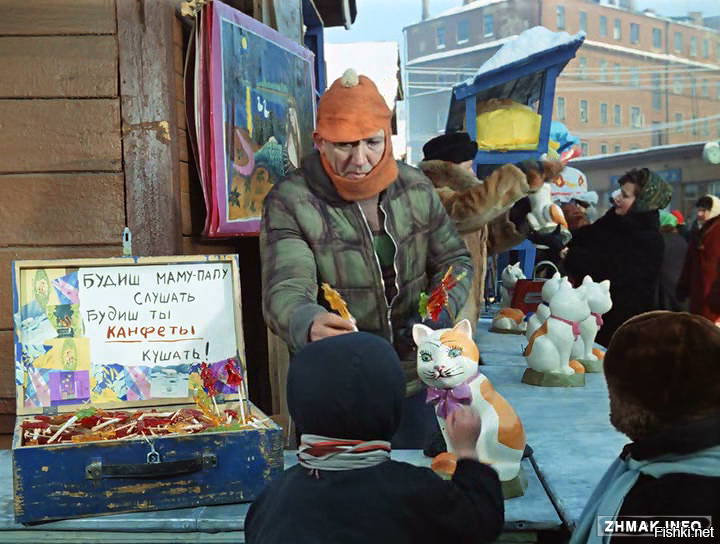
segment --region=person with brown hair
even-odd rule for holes
[[[316,150],[302,160],[301,167],[274,185],[264,200],[260,240],[262,267],[263,313],[268,327],[287,343],[292,353],[317,340],[358,330],[382,336],[393,344],[403,362],[407,384],[407,399],[394,447],[420,448],[437,426],[432,409],[424,404],[424,390],[417,376],[412,326],[421,320],[418,309],[421,293],[431,293],[450,269],[459,282],[448,294],[447,310],[435,321],[425,321],[431,327],[450,326],[467,299],[473,268],[470,256],[430,181],[422,172],[394,159],[391,142],[391,112],[371,79],[349,70],[332,84],[319,100],[314,138]],[[345,301],[354,321],[335,315],[318,290],[322,283],[328,283]]]
[[[654,311],[634,317],[619,328],[611,341],[604,359],[604,370],[610,401],[610,420],[613,426],[632,440],[609,468],[587,503],[570,543],[608,542],[597,536],[598,516],[648,516],[657,521],[664,516],[711,516],[715,525],[720,517],[720,363],[720,330],[703,317],[685,313]],[[613,538],[611,542],[628,542],[628,538]]]
[[[566,249],[561,252],[565,269],[576,286],[588,275],[597,282],[609,279],[613,306],[603,317],[604,322],[597,335],[596,342],[607,347],[613,334],[621,324],[631,317],[657,308],[657,296],[659,277],[664,251],[663,239],[659,231],[659,210],[668,204],[672,195],[672,188],[657,175],[646,168],[630,170],[619,179],[619,188],[613,195],[614,207],[594,223],[576,230]]]

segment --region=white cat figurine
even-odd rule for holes
[[[572,366],[570,356],[572,347],[576,338],[580,336],[580,323],[590,316],[590,310],[583,291],[584,286],[576,290],[568,283],[562,283],[549,302],[550,315],[543,325],[536,330],[530,338],[524,354],[528,366],[536,372],[569,375],[584,371],[582,366],[574,360]]]
[[[563,232],[568,229],[567,223],[563,213],[560,207],[552,202],[551,184],[546,182],[537,192],[527,194],[531,205],[531,210],[527,217],[528,223],[533,230],[540,232],[547,232],[555,229],[559,225],[564,228]]]
[[[580,335],[573,345],[571,357],[580,361],[589,370],[588,366],[585,362],[594,362],[600,360],[593,348],[597,333],[602,324],[602,315],[608,312],[612,307],[612,300],[610,294],[610,284],[609,280],[594,282],[590,276],[585,276],[582,285],[591,315],[580,323]],[[595,370],[592,365],[588,365]]]
[[[527,322],[526,336],[529,339],[534,333],[547,319],[550,315],[549,302],[562,283],[569,283],[566,277],[561,277],[559,273],[555,272],[553,276],[544,283],[541,291],[541,295],[543,302],[539,304],[536,310],[530,317]]]
[[[478,363],[480,359],[479,351],[472,337],[472,327],[466,318],[450,329],[433,330],[421,323],[413,326],[413,338],[418,347],[417,370],[420,378],[428,387],[428,401],[435,405],[438,422],[447,444],[450,445],[445,428],[445,421],[448,415],[461,404],[469,404],[479,413],[482,423],[481,432],[477,444],[477,452],[479,460],[491,465],[497,471],[501,481],[506,482],[517,478],[526,442],[525,433],[520,419],[507,401],[497,393],[490,382],[479,370]]]
[[[519,263],[516,263],[511,265],[506,266],[501,275],[501,285],[500,287],[501,299],[500,303],[501,307],[511,307],[511,304],[516,284],[519,279],[527,279]]]

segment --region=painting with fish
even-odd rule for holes
[[[214,8],[210,62],[212,111],[216,113],[211,122],[215,170],[212,178],[214,199],[218,215],[216,235],[258,234],[263,199],[274,183],[299,166],[301,157],[311,151],[315,114],[314,85],[314,55],[307,49],[259,22],[216,1]]]

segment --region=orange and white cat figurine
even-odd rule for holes
[[[565,244],[570,240],[571,236],[566,219],[560,207],[552,202],[552,191],[551,184],[546,182],[537,192],[528,194],[531,206],[531,210],[527,217],[528,223],[533,230],[538,232],[545,233],[555,230],[559,224]]]
[[[598,361],[602,359],[604,355],[601,351],[593,347],[597,333],[602,324],[602,315],[608,312],[612,307],[612,301],[610,293],[610,284],[609,280],[594,282],[590,276],[585,276],[581,285],[590,311],[590,316],[580,323],[580,335],[573,345],[571,357],[581,362],[585,368],[586,372],[600,372],[600,365]]]
[[[501,275],[501,282],[500,291],[501,295],[500,308],[493,318],[491,329],[492,332],[516,334],[524,334],[527,324],[524,319],[525,316],[523,311],[511,307],[512,300],[515,288],[518,280],[526,278],[521,268],[519,263],[506,266]]]
[[[550,315],[543,325],[536,330],[529,339],[529,343],[524,352],[525,359],[529,367],[539,373],[545,373],[567,375],[578,373],[585,373],[583,367],[576,361],[571,361],[571,352],[574,342],[580,335],[580,324],[591,315],[584,291],[585,287],[581,287],[576,290],[569,283],[562,283],[549,302]]]
[[[464,319],[453,327],[435,331],[420,323],[413,326],[413,338],[418,347],[417,368],[419,377],[428,387],[428,402],[435,405],[437,420],[447,444],[451,444],[445,431],[445,421],[449,414],[460,405],[469,405],[479,413],[482,423],[481,432],[477,442],[477,454],[479,460],[492,466],[498,473],[501,482],[511,482],[515,479],[524,480],[520,466],[526,443],[526,437],[521,421],[512,407],[493,387],[489,380],[479,370],[480,353],[473,339],[470,322]],[[521,489],[511,496],[519,496],[524,488],[521,481]],[[513,486],[503,486],[507,489]]]

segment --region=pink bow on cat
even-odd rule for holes
[[[597,327],[600,328],[603,324],[603,319],[601,314],[595,312],[591,312],[591,315],[595,316],[596,320]]]
[[[576,341],[580,335],[580,327],[578,322],[569,320],[556,316],[551,315],[550,317],[565,323],[569,324],[572,328],[572,332]]]
[[[472,398],[472,394],[468,383],[463,383],[451,389],[440,389],[433,387],[429,387],[427,391],[426,403],[431,403],[437,406],[436,411],[438,416],[445,419],[456,409],[461,405],[470,405]]]

